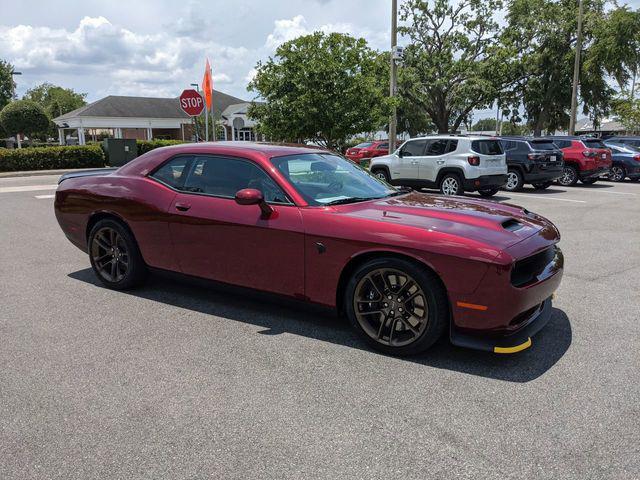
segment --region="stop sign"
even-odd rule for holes
[[[180,106],[185,113],[190,116],[196,116],[200,115],[203,110],[204,106],[204,101],[201,95],[195,90],[191,89],[188,89],[183,91],[179,98]]]

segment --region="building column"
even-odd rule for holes
[[[231,140],[234,141],[235,141],[235,128],[232,123],[231,128]]]
[[[79,127],[77,131],[78,131],[78,144],[80,145],[84,145],[86,144],[85,139],[85,132],[83,127]]]
[[[62,146],[65,145],[64,128],[58,128],[59,144],[60,145]]]
[[[119,139],[123,138],[122,135],[122,129],[120,128],[116,128],[115,131],[115,138]]]
[[[147,128],[147,140],[152,140],[152,128],[148,127],[150,128]]]

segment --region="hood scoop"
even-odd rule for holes
[[[504,229],[510,231],[516,231],[521,229],[525,226],[517,220],[513,218],[511,218],[502,222],[501,224]]]

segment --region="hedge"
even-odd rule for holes
[[[67,146],[45,147],[37,147],[21,149],[0,149],[0,172],[54,169],[81,168],[97,168],[105,166],[105,158],[102,149],[98,146]]]
[[[184,143],[186,141],[178,140],[162,140],[158,139],[149,141],[141,140],[137,140],[137,152],[139,156],[152,150],[157,148]]]

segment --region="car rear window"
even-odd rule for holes
[[[532,149],[537,150],[554,150],[557,148],[555,144],[550,140],[545,139],[543,140],[533,140],[529,142],[530,145]]]
[[[607,148],[603,142],[599,139],[584,139],[583,142],[588,148]]]
[[[374,143],[372,142],[364,142],[355,146],[355,148],[365,148],[370,146]]]
[[[474,152],[485,155],[499,155],[503,154],[503,150],[500,141],[495,139],[488,139],[486,140],[475,140],[471,142],[471,147]]]

